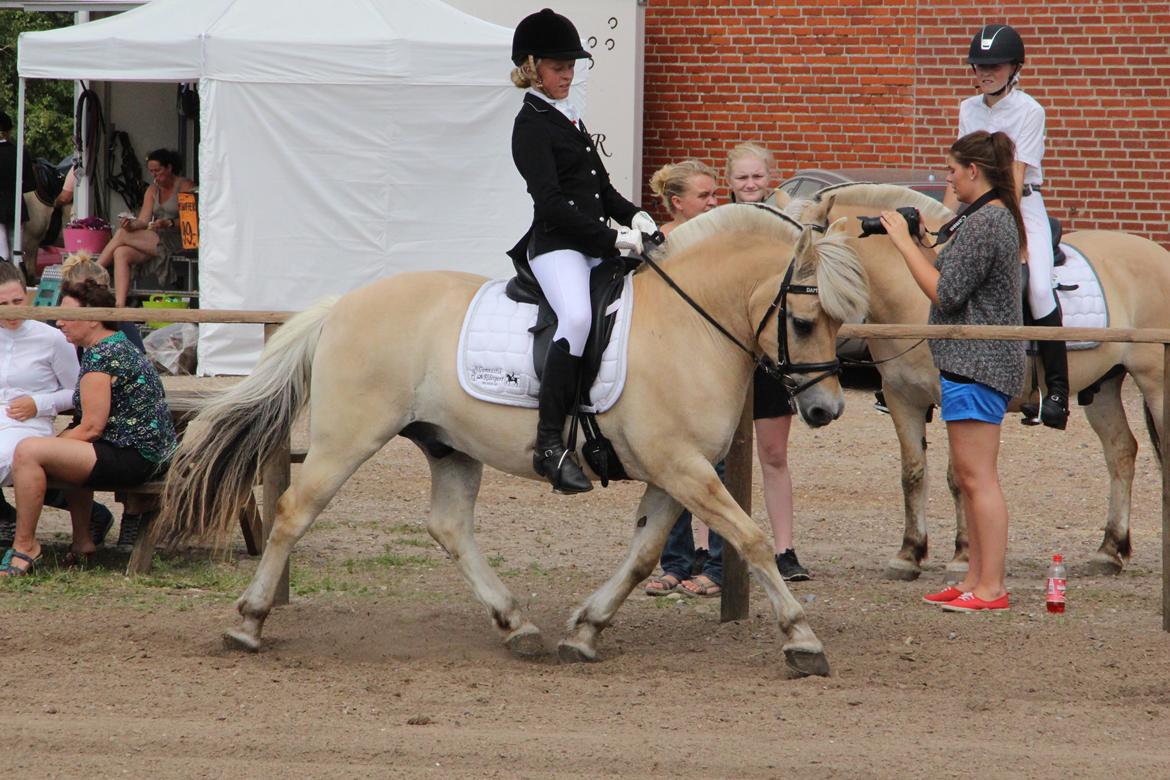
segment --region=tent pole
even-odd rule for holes
[[[74,218],[83,218],[92,216],[91,193],[91,184],[95,180],[90,171],[83,169],[75,179],[73,214]],[[75,14],[75,25],[85,24],[90,21],[90,11],[80,11]],[[82,85],[80,81],[75,81],[73,106],[77,106],[82,90]],[[78,130],[76,123],[77,119],[74,115],[74,135]],[[75,149],[75,155],[80,151]]]
[[[24,133],[25,127],[25,95],[26,79],[22,77],[19,81],[18,88],[16,180],[15,185],[15,211],[10,249],[12,262],[23,268],[25,263],[22,250],[23,178],[25,147]]]

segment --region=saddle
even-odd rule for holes
[[[629,479],[611,443],[600,431],[595,414],[583,411],[581,405],[590,403],[589,392],[598,374],[602,359],[612,335],[616,318],[614,303],[622,292],[626,275],[638,267],[640,258],[619,257],[605,259],[591,271],[590,286],[592,325],[582,358],[578,403],[574,413],[568,444],[569,449],[575,449],[578,423],[583,428],[586,440],[581,451],[588,465],[599,477],[604,488],[612,480]],[[505,295],[512,301],[537,305],[536,323],[528,330],[533,334],[533,368],[537,377],[542,378],[545,361],[556,330],[557,317],[544,295],[526,257],[512,259],[517,274],[505,286]]]

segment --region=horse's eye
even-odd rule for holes
[[[815,327],[815,323],[809,320],[796,318],[791,319],[794,333],[799,336],[806,337],[812,334]]]

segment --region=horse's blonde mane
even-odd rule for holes
[[[665,260],[719,234],[736,231],[774,235],[780,240],[794,245],[799,239],[804,228],[799,221],[772,206],[764,204],[727,204],[693,218],[672,231],[656,259]],[[843,233],[818,237],[812,244],[817,257],[815,272],[821,306],[828,315],[841,322],[862,322],[868,311],[868,280],[855,252],[848,244]]]
[[[953,217],[953,213],[938,201],[925,194],[900,185],[862,182],[849,182],[830,186],[820,189],[812,198],[791,201],[783,212],[788,216],[799,219],[810,205],[821,203],[828,197],[834,197],[836,205],[859,207],[890,208],[905,206],[914,206],[928,218],[946,221]]]
[[[847,242],[845,234],[837,233],[816,239],[814,246],[818,259],[816,270],[817,283],[821,308],[836,321],[848,323],[862,323],[868,313],[869,296],[868,279],[856,253]]]
[[[758,233],[776,233],[789,242],[794,242],[799,237],[802,227],[798,221],[784,214],[777,208],[761,204],[726,204],[699,215],[674,229],[663,246],[661,260],[682,252],[717,234],[734,231]]]

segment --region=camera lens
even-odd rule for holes
[[[860,237],[866,237],[872,235],[879,235],[887,233],[886,229],[882,223],[880,217],[858,217],[861,224],[861,233]]]

